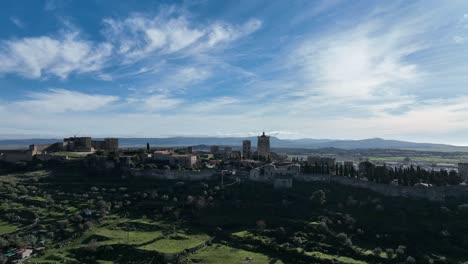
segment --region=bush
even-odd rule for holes
[[[406,250],[406,246],[400,245],[399,245],[397,249],[394,251],[399,255],[397,256],[402,256],[404,255]]]
[[[324,191],[323,190],[320,190],[313,192],[310,198],[309,198],[313,203],[317,205],[321,205],[325,204],[326,200],[326,195]]]
[[[379,255],[383,252],[381,248],[379,247],[375,248],[373,251],[374,255],[379,256],[381,256]]]
[[[393,258],[395,253],[393,249],[389,248],[385,250],[387,255],[389,259]]]
[[[85,248],[86,251],[95,252],[97,251],[98,244],[96,239],[92,239]]]
[[[467,215],[468,217],[468,204],[461,204],[463,205],[459,205],[457,208],[460,213],[464,215]]]
[[[345,233],[339,233],[336,237],[339,243],[343,246],[350,247],[352,246],[352,242]]]

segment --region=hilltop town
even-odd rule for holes
[[[119,263],[216,263],[216,254],[225,254],[232,262],[275,263],[366,263],[370,262],[393,263],[448,263],[465,260],[462,248],[468,244],[460,220],[466,217],[468,190],[467,182],[468,164],[427,166],[410,161],[375,163],[361,157],[359,162],[351,160],[338,160],[334,154],[290,155],[273,152],[269,136],[263,132],[257,139],[255,147],[250,140],[241,140],[238,146],[226,146],[214,145],[195,150],[193,146],[179,147],[159,147],[148,144],[139,148],[120,148],[118,138],[94,139],[90,137],[70,137],[51,144],[32,144],[28,149],[0,150],[0,212],[0,240],[2,247],[2,261],[18,263],[94,263],[98,260]],[[426,246],[413,244],[409,229],[435,243]],[[400,223],[402,230],[396,231],[393,224],[375,225],[386,217]],[[426,228],[416,228],[412,225],[428,215],[432,215]],[[408,222],[403,223],[391,214],[404,214]],[[441,236],[445,237],[444,247],[434,248]],[[420,214],[417,208],[425,206],[428,211]],[[445,224],[439,227],[442,213]],[[434,232],[427,233],[428,228],[435,228]]]
[[[93,165],[99,170],[120,167],[122,178],[129,177],[137,177],[161,179],[208,179],[219,173],[239,176],[254,181],[270,182],[277,188],[290,188],[294,179],[298,179],[305,174],[328,175],[343,176],[364,181],[390,184],[396,186],[425,186],[464,185],[468,178],[468,163],[430,165],[422,163],[416,163],[407,158],[401,162],[387,161],[380,164],[374,164],[367,159],[360,157],[360,163],[352,160],[343,160],[338,162],[335,155],[310,155],[306,157],[298,155],[288,155],[272,152],[270,144],[270,137],[263,132],[257,139],[257,144],[254,149],[250,140],[239,142],[240,147],[234,150],[232,146],[211,145],[207,150],[194,150],[192,146],[167,148],[147,145],[142,149],[135,148],[119,149],[119,138],[105,138],[101,140],[95,140],[90,137],[74,137],[64,138],[63,141],[50,144],[31,144],[28,149],[0,150],[0,161],[13,164],[20,162],[47,161],[51,160],[64,161],[77,156],[83,157],[86,165],[91,162],[99,162],[103,166]],[[107,154],[112,154],[115,160],[107,160]]]

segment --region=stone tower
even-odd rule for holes
[[[242,154],[244,159],[250,159],[251,157],[251,141],[249,140],[243,140],[242,149]]]
[[[265,133],[264,131],[262,135],[258,137],[257,150],[258,155],[259,159],[268,160],[270,157],[270,136],[266,136]]]

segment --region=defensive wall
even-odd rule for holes
[[[468,197],[468,186],[464,186],[460,185],[456,186],[434,186],[430,187],[416,186],[401,186],[371,182],[360,179],[346,177],[333,175],[315,174],[302,174],[293,178],[295,179],[293,180],[310,182],[314,181],[323,182],[336,183],[359,188],[366,189],[373,191],[386,196],[401,197],[419,199],[425,199],[433,201],[444,201],[448,198],[457,198]]]
[[[130,177],[136,179],[142,178],[143,179],[148,179],[171,180],[187,180],[191,181],[202,180],[208,180],[214,177],[215,172],[211,170],[194,171],[186,170],[170,170],[152,169],[148,170],[134,169],[129,169],[127,174],[123,177]]]

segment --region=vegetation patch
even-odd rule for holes
[[[10,224],[6,222],[0,221],[0,235],[8,234],[16,231],[17,230],[17,226]]]
[[[174,234],[167,238],[159,239],[152,243],[139,247],[139,249],[149,251],[155,251],[159,253],[166,254],[174,254],[182,252],[183,250],[190,249],[194,248],[208,241],[210,236],[203,234],[196,234],[192,235],[180,234]]]
[[[213,244],[197,251],[193,254],[188,257],[188,260],[192,263],[219,264],[217,263],[251,263],[280,264],[284,263],[281,260],[275,259],[263,254],[244,250],[231,247],[225,245],[217,244]]]
[[[345,264],[366,264],[366,262],[360,261],[349,257],[333,255],[321,252],[315,251],[313,252],[305,252],[306,255],[318,259],[322,261],[332,261]]]

